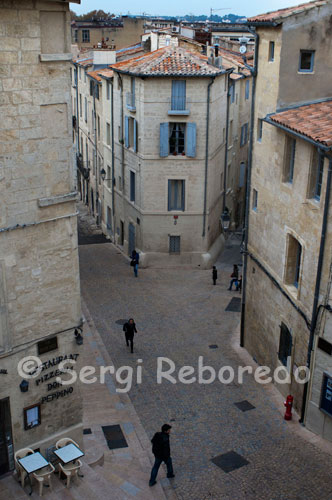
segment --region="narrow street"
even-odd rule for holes
[[[211,384],[173,384],[165,380],[157,384],[157,357],[168,357],[176,364],[175,378],[181,366],[190,365],[197,371],[198,356],[203,356],[205,364],[218,369],[229,364],[235,371],[242,362],[232,345],[240,317],[238,312],[225,311],[232,297],[239,297],[239,293],[226,290],[233,261],[240,262],[239,240],[228,240],[225,256],[218,261],[219,278],[216,287],[212,285],[211,272],[187,267],[162,269],[140,269],[138,279],[134,276],[128,260],[111,243],[79,245],[82,296],[116,368],[126,365],[136,368],[138,359],[142,360],[143,371],[142,384],[134,384],[129,395],[144,428],[150,438],[164,422],[172,423],[171,447],[176,477],[172,482],[178,499],[185,500],[225,499],[234,500],[278,500],[313,499],[328,500],[332,498],[332,484],[330,478],[332,456],[328,455],[294,433],[294,423],[284,421],[267,389],[255,382],[253,376],[245,375],[243,386],[236,381],[229,384],[222,384],[217,380]],[[231,451],[237,452],[249,463],[244,466],[227,473],[210,461],[213,457]],[[134,355],[125,345],[121,321],[130,317],[135,319],[138,331],[135,337]],[[243,412],[234,404],[247,400],[254,408]]]

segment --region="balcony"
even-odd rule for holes
[[[135,98],[135,93],[129,92],[127,92],[126,95],[126,106],[128,110],[134,112],[136,111]]]

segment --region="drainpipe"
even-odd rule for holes
[[[100,222],[99,219],[99,206],[98,202],[99,198],[98,185],[97,159],[97,136],[96,115],[96,84],[94,81],[93,94],[93,102],[94,124],[94,157],[95,185],[95,205],[98,222]]]
[[[76,64],[75,67],[75,76],[76,96],[76,143],[77,141],[76,148],[76,154],[80,153],[84,153],[80,151],[79,136],[79,100],[78,81],[78,68]]]
[[[227,172],[228,152],[228,148],[229,126],[230,104],[230,75],[228,75],[228,81],[227,98],[226,119],[226,126],[225,147],[224,172],[224,176],[223,189],[224,193],[223,194],[222,213],[226,212],[225,211],[226,205],[226,201],[227,179]]]
[[[111,174],[112,190],[112,207],[113,229],[113,233],[115,236],[115,215],[114,211],[115,205],[114,196],[115,192],[114,187],[114,174],[115,166],[114,162],[115,158],[114,149],[114,94],[113,79],[111,82],[111,131],[112,137],[111,141],[112,153],[112,170]]]
[[[211,87],[214,82],[214,77],[213,77],[207,87],[207,103],[206,126],[206,136],[205,159],[205,165],[204,188],[204,194],[203,217],[203,225],[202,236],[204,239],[206,232],[206,216],[207,194],[207,189],[208,167],[208,158],[209,136],[209,124],[210,102],[210,95]]]
[[[244,231],[243,259],[242,288],[241,323],[240,338],[240,346],[244,347],[245,310],[246,298],[247,271],[248,261],[248,245],[249,223],[250,194],[251,188],[252,157],[255,112],[256,77],[258,68],[258,55],[259,37],[255,30],[249,28],[248,30],[255,38],[254,68],[246,64],[246,59],[244,56],[244,64],[250,71],[252,75],[252,97],[250,123],[250,131],[248,155],[248,164],[246,186],[245,218]]]
[[[124,113],[123,92],[123,81],[121,76],[118,72],[118,75],[120,83],[120,92],[121,110],[121,114],[120,118],[121,124],[121,164],[122,186],[122,192],[123,196],[122,197],[124,201],[125,180],[124,157],[124,135],[123,131],[124,127]]]
[[[332,158],[329,158],[329,164],[327,181],[322,225],[320,245],[317,269],[316,279],[313,308],[312,311],[311,323],[307,356],[307,366],[310,370],[311,358],[313,348],[316,325],[320,306],[318,306],[319,294],[324,256],[324,252],[327,228],[328,221],[331,185],[332,173]],[[307,381],[304,386],[301,414],[300,423],[303,423],[305,415],[306,409],[309,382]],[[320,157],[324,156],[323,152],[319,150]]]

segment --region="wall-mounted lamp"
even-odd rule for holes
[[[29,387],[29,382],[25,380],[22,380],[22,381],[19,387],[20,387],[21,392],[24,393],[22,392],[27,392]]]
[[[76,328],[74,332],[76,343],[78,345],[82,345],[83,343],[83,336],[81,335],[82,331],[82,328],[78,327],[79,328]]]

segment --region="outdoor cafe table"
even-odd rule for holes
[[[72,443],[69,444],[56,450],[54,450],[54,454],[60,459],[63,464],[67,464],[71,462],[75,463],[75,460],[85,455],[84,454],[77,446],[76,446]],[[81,477],[85,477],[82,475],[78,474],[80,478]]]
[[[18,460],[19,463],[27,473],[28,480],[30,488],[30,492],[29,495],[33,494],[32,493],[32,485],[30,475],[32,473],[49,465],[49,462],[39,453],[41,452],[36,452],[34,453]]]

